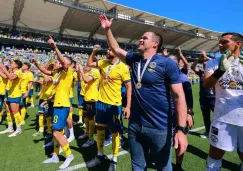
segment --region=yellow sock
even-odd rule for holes
[[[118,156],[119,147],[120,143],[119,132],[115,133],[112,133],[112,142],[113,156],[116,157]]]
[[[105,138],[105,128],[106,127],[97,129],[97,144],[98,152],[103,153],[103,149]]]
[[[15,113],[14,115],[16,126],[20,126],[21,122],[21,117],[19,112]]]
[[[44,131],[44,116],[45,115],[41,114],[39,116],[39,131],[42,132]]]
[[[30,98],[30,101],[31,105],[34,105],[34,100],[32,95]]]
[[[29,97],[27,97],[26,100],[26,104],[30,103],[29,102]]]
[[[26,108],[24,107],[22,107],[20,111],[21,113],[21,122],[24,122],[25,121],[26,113]]]
[[[0,122],[2,119],[2,114],[3,112],[1,110],[0,115]]]
[[[69,146],[69,144],[68,144],[63,147],[62,148],[66,155],[67,156],[69,156],[71,154],[71,150]]]
[[[11,113],[9,112],[7,112],[7,121],[8,125],[13,125],[13,119],[12,121]]]
[[[72,118],[73,112],[69,112],[69,116],[68,116],[71,120]]]
[[[54,153],[55,155],[59,155],[59,152],[60,146],[55,137],[54,139]]]
[[[81,120],[83,116],[83,110],[84,109],[80,108],[78,109],[79,119],[80,120]]]
[[[52,116],[51,118],[50,116],[46,118],[47,126],[47,132],[50,133],[52,132]]]
[[[86,117],[84,117],[84,122],[86,126],[85,133],[87,133],[88,135],[89,131],[89,119]]]
[[[90,140],[94,140],[93,136],[95,131],[95,124],[94,120],[89,120],[89,138]]]

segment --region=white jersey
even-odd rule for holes
[[[218,81],[216,85],[215,84],[216,96],[215,107],[214,111],[213,120],[216,120],[234,125],[241,126],[243,126],[243,66],[240,62],[239,58],[235,59],[234,59],[230,67]],[[207,62],[205,72],[211,72],[213,73],[217,68],[218,70],[219,59],[215,59]]]

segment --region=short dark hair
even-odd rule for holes
[[[152,39],[158,41],[159,43],[157,48],[157,52],[159,52],[160,51],[163,44],[163,38],[161,34],[155,32],[151,32],[153,33]]]
[[[22,62],[19,60],[14,60],[14,62],[18,65],[18,69],[20,69],[22,66]]]
[[[228,35],[232,35],[231,39],[235,41],[242,41],[243,43],[243,35],[240,34],[235,32],[227,32],[225,33],[224,33],[220,36],[222,37]]]
[[[25,65],[28,67],[29,70],[31,68],[31,64],[26,62],[22,64]]]

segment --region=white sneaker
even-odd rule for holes
[[[201,138],[205,139],[209,137],[209,134],[205,132],[205,133],[200,135],[200,139]]]
[[[22,133],[20,132],[22,131],[16,131],[14,132],[7,137],[14,137]]]
[[[8,129],[8,128],[5,130],[0,132],[0,134],[4,134],[9,133],[10,134],[14,132],[14,130],[12,129]]]
[[[80,120],[76,123],[79,124],[81,124],[82,126],[83,122],[82,119],[78,119]]]
[[[88,134],[86,133],[78,137],[78,139],[83,139],[88,138]]]
[[[53,140],[48,143],[43,145],[44,149],[46,147],[54,146],[54,140]]]
[[[44,161],[43,164],[54,163],[58,163],[59,161],[59,159],[57,155],[53,155],[52,157]]]
[[[39,136],[43,136],[43,132],[39,131],[35,133],[31,136],[35,137]]]
[[[84,148],[90,147],[90,146],[95,144],[95,141],[93,140],[89,140],[84,144],[81,146]]]
[[[35,107],[33,103],[32,105],[29,106],[29,108],[34,108]]]
[[[70,136],[68,139],[68,143],[73,142],[71,141],[75,140],[75,137],[74,136]]]
[[[74,158],[75,157],[71,154],[72,155],[67,156],[65,161],[64,162],[59,168],[60,169],[64,169],[68,167],[73,160]]]
[[[25,121],[24,121],[19,124],[21,125],[25,125]]]

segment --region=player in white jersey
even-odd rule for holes
[[[242,47],[243,41],[243,36],[237,33],[224,33],[221,37],[219,44],[219,48],[222,55],[220,59],[216,59],[212,60],[207,63],[205,71],[204,86],[206,88],[211,88],[215,86],[216,95],[216,99],[214,113],[210,131],[209,136],[210,146],[209,155],[207,159],[207,171],[217,171],[221,170],[222,163],[222,159],[226,151],[235,151],[239,148],[241,161],[243,162],[243,61],[243,57],[240,53]],[[243,165],[241,165],[241,171],[243,171]]]

